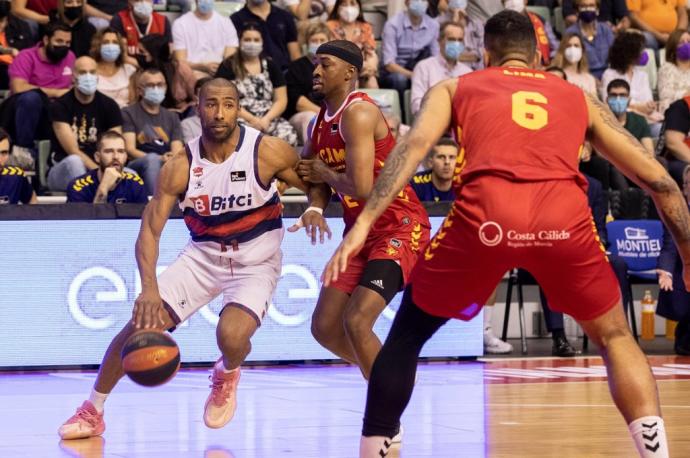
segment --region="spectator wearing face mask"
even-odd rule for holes
[[[567,81],[579,87],[584,91],[597,97],[596,79],[589,72],[587,57],[583,52],[582,40],[580,36],[576,34],[566,34],[563,38],[553,61],[553,65],[562,69],[566,76]]]
[[[240,45],[239,52],[223,62],[215,76],[235,82],[240,96],[239,121],[269,135],[278,137],[293,146],[297,146],[297,133],[287,120],[282,117],[287,105],[287,89],[284,76],[276,64],[271,60],[262,55],[263,43],[261,34],[257,27],[248,26],[240,34]]]
[[[624,79],[630,85],[630,100],[628,109],[646,117],[649,122],[657,123],[664,118],[657,111],[647,74],[642,67],[648,62],[649,55],[644,52],[645,41],[643,36],[639,31],[629,30],[619,34],[615,39],[609,51],[609,61],[610,67],[602,74],[602,99],[606,98],[606,89],[609,83],[615,79]]]
[[[625,30],[631,26],[628,9],[626,4],[626,0],[600,0],[596,2],[598,10],[597,21],[604,23],[610,27],[616,33]],[[576,23],[578,19],[578,15],[577,0],[562,0],[562,11],[567,27]]]
[[[407,10],[397,14],[386,21],[383,31],[383,68],[380,79],[381,86],[398,90],[400,100],[403,100],[404,91],[410,87],[414,66],[420,61],[430,56],[437,56],[439,52],[438,38],[440,25],[426,13],[428,6],[428,0],[405,0]]]
[[[285,74],[288,100],[286,111],[283,116],[287,119],[297,132],[300,144],[305,144],[308,134],[308,126],[310,122],[320,111],[320,100],[313,91],[313,72],[315,68],[316,51],[320,45],[332,39],[330,31],[326,24],[317,22],[309,25],[306,30],[305,37],[307,48],[307,55],[300,58],[290,63]]]
[[[484,26],[481,21],[467,14],[468,0],[439,0],[438,5],[439,14],[435,19],[441,24],[448,22],[455,22],[461,24],[464,30],[464,50],[460,56],[459,61],[469,66],[475,71],[484,67],[483,55],[484,43]]]
[[[33,170],[35,157],[34,140],[51,138],[48,120],[48,110],[50,99],[58,98],[68,92],[72,83],[72,69],[75,59],[74,54],[70,51],[71,31],[67,25],[56,23],[48,26],[41,42],[34,47],[21,50],[9,67],[10,87],[13,94],[12,103],[15,103],[14,118],[14,134],[15,144],[13,148],[11,162],[27,170]]]
[[[630,102],[630,86],[627,81],[621,79],[617,79],[610,82],[607,86],[607,104],[616,117],[619,123],[639,141],[652,157],[654,154],[654,147],[649,125],[644,117],[627,110]]]
[[[196,0],[197,7],[195,11],[186,13],[173,22],[173,39],[174,55],[177,60],[187,62],[194,72],[196,78],[214,75],[222,61],[236,52],[238,44],[237,32],[231,20],[227,17],[222,16],[213,10],[214,0]]]
[[[170,44],[163,35],[152,34],[144,37],[140,40],[136,57],[140,69],[156,68],[161,71],[165,78],[167,91],[162,106],[172,111],[179,113],[182,119],[190,114],[190,110],[194,102],[194,86],[197,79],[193,71],[187,62],[176,58],[171,51]]]
[[[659,70],[658,77],[659,111],[664,112],[673,102],[682,98],[690,91],[690,33],[685,30],[676,30],[670,36],[666,44],[665,53],[666,61]]]
[[[566,33],[570,35],[578,35],[582,42],[589,66],[589,70],[597,79],[601,78],[603,73],[607,67],[609,51],[614,41],[614,35],[609,24],[596,20],[599,13],[599,0],[576,0],[578,21],[566,29]]]
[[[109,27],[96,34],[91,44],[90,56],[97,62],[98,86],[98,91],[114,100],[121,109],[130,103],[130,79],[136,70],[134,66],[125,62],[126,50],[118,32]]]
[[[96,28],[87,20],[84,9],[85,4],[85,0],[58,0],[56,9],[50,11],[49,15],[51,22],[61,22],[67,25],[71,29],[72,35],[72,39],[70,48],[77,58],[89,54],[90,46],[93,37],[96,32]]]
[[[152,0],[128,0],[128,7],[115,15],[111,21],[110,26],[126,39],[127,52],[131,56],[137,55],[137,47],[142,37],[153,34],[162,35],[168,43],[172,43],[172,35],[170,21],[163,15],[153,11],[153,5]]]
[[[359,87],[364,88],[379,88],[377,79],[379,59],[376,53],[376,45],[371,25],[364,19],[360,0],[337,0],[327,22],[329,28],[334,39],[348,40],[356,44],[362,51],[364,59],[363,67],[359,75]]]
[[[98,78],[96,62],[90,57],[86,56],[76,59],[73,70],[74,89],[53,102],[50,109],[53,132],[52,146],[54,152],[49,162],[50,168],[48,172],[48,187],[55,191],[65,191],[70,181],[90,170],[98,167],[94,157],[99,136],[108,130],[122,131],[122,118],[120,110],[115,101],[97,91]]]
[[[533,26],[537,43],[537,48],[541,56],[541,64],[544,66],[549,66],[559,44],[557,39],[550,24],[547,20],[549,18],[542,18],[536,14],[528,11],[526,8],[527,4],[527,0],[501,0],[506,10],[511,10],[522,14],[529,18]]]
[[[122,110],[123,122],[123,135],[125,139],[128,155],[131,160],[128,166],[134,170],[143,178],[148,195],[153,195],[162,164],[166,162],[183,147],[182,134],[179,118],[177,114],[161,106],[165,96],[167,87],[165,77],[159,69],[151,67],[135,75],[136,84],[137,102],[127,107]]]
[[[239,35],[248,26],[254,27],[260,31],[265,55],[271,58],[281,71],[285,70],[291,61],[298,59],[301,54],[295,21],[291,13],[273,5],[267,0],[248,0],[244,7],[232,15],[231,19]]]
[[[441,26],[439,43],[441,54],[429,57],[421,61],[414,67],[412,79],[411,108],[413,114],[419,110],[423,97],[430,88],[439,82],[449,78],[455,78],[473,71],[470,67],[460,62],[459,59],[464,50],[464,31],[460,23],[448,22]]]

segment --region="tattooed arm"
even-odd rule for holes
[[[453,94],[458,80],[452,79],[434,86],[425,96],[413,126],[406,136],[401,139],[386,160],[385,164],[375,183],[364,208],[325,268],[322,278],[326,287],[340,275],[347,267],[350,258],[360,251],[373,224],[408,182],[414,173],[418,164],[448,129],[451,121],[452,113],[451,107]]]
[[[619,124],[607,107],[594,97],[587,95],[587,101],[589,112],[589,139],[599,152],[624,174],[650,193],[663,220],[675,240],[679,252],[686,266],[686,286],[690,286],[690,218],[687,204],[677,185],[660,163],[650,156],[643,146],[626,130]]]
[[[410,180],[418,165],[448,129],[451,121],[451,107],[452,95],[458,79],[452,79],[437,85],[430,89],[425,96],[412,128],[397,144],[387,158],[385,164],[370,193],[366,205],[357,220],[357,224],[364,224],[369,228]]]

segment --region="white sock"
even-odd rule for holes
[[[104,404],[109,394],[98,393],[95,389],[92,389],[89,399],[89,401],[93,404],[96,409],[98,413],[103,413],[104,409]]]
[[[635,420],[628,425],[629,430],[639,453],[641,458],[668,458],[669,456],[667,439],[663,419],[657,416],[645,416]]]
[[[493,306],[484,306],[483,309],[483,322],[484,326],[483,328],[485,332],[487,332],[485,331],[491,332],[492,326],[492,318]]]
[[[382,458],[387,456],[392,444],[392,439],[384,436],[361,436],[359,458]]]
[[[214,366],[217,370],[221,371],[226,374],[233,372],[236,369],[233,369],[229,370],[225,368],[223,358],[220,359],[220,360],[216,362]]]

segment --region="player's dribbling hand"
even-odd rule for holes
[[[369,232],[369,227],[362,224],[355,223],[351,230],[347,233],[343,240],[332,256],[325,268],[321,279],[325,287],[329,286],[331,282],[337,281],[339,274],[346,270],[349,260],[361,250],[365,242]]]
[[[319,242],[323,244],[325,241],[325,236],[327,233],[329,241],[332,237],[332,233],[324,217],[316,211],[306,211],[298,220],[294,225],[288,228],[288,232],[296,232],[302,227],[304,227],[308,237],[311,237],[312,246],[317,244],[317,235],[319,239]]]
[[[161,328],[165,325],[165,321],[163,317],[164,310],[162,305],[163,303],[162,299],[157,291],[143,291],[136,299],[132,316],[132,321],[137,329],[142,329]]]

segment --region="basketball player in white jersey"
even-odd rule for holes
[[[120,354],[125,341],[138,329],[172,329],[222,293],[224,306],[216,330],[217,343],[222,355],[211,372],[212,389],[205,406],[204,421],[209,428],[220,428],[230,421],[236,409],[236,391],[240,376],[240,365],[251,350],[250,339],[262,321],[281,272],[282,208],[275,182],[277,178],[293,186],[307,189],[294,170],[299,158],[294,149],[278,138],[265,136],[251,127],[238,125],[239,98],[237,88],[225,79],[214,79],[203,86],[199,95],[199,113],[203,133],[163,166],[155,194],[143,213],[140,232],[136,244],[136,255],[143,290],[135,302],[132,319],[112,341],[105,355],[90,397],[58,431],[62,439],[79,439],[104,433],[103,408],[106,398],[124,373]],[[192,238],[175,262],[156,279],[156,272],[160,236],[171,211],[178,200]],[[302,222],[315,243],[317,234],[331,233],[319,212],[328,202],[316,196],[314,200],[315,211],[306,211]]]

